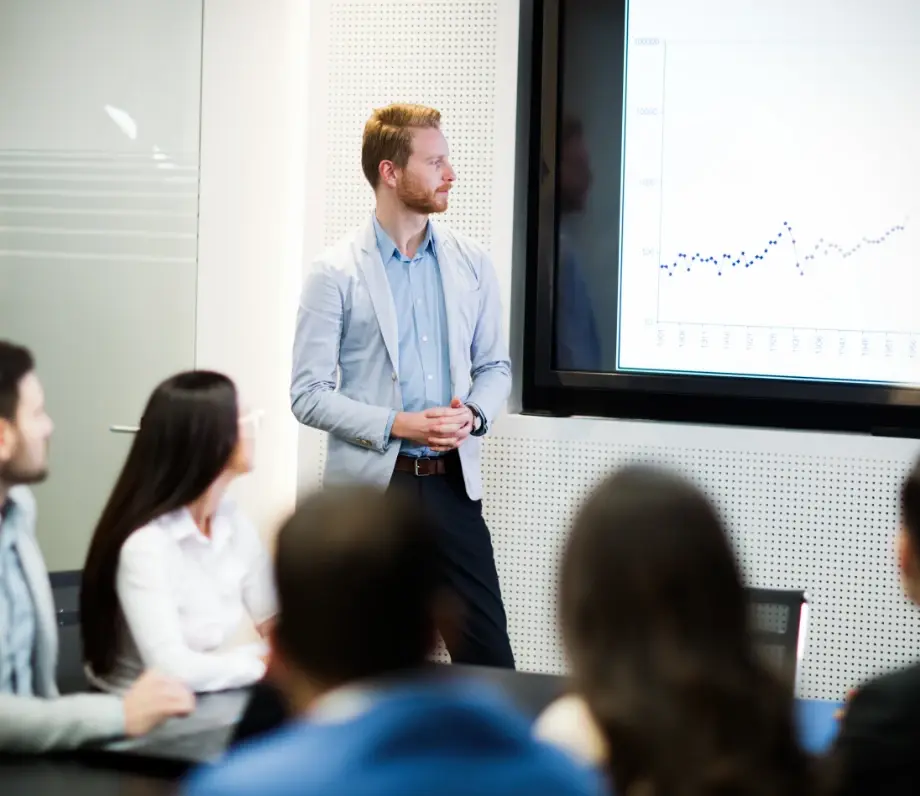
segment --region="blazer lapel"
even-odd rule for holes
[[[458,322],[456,302],[457,288],[454,270],[458,254],[449,237],[442,232],[440,225],[430,219],[435,246],[443,291],[448,331],[448,341],[451,387],[451,395],[456,394],[456,385],[458,381],[456,374],[458,363],[462,362],[462,357],[458,356]]]
[[[43,690],[54,688],[57,651],[57,630],[53,597],[46,567],[36,541],[30,533],[21,533],[17,540],[17,551],[30,591],[35,609],[36,631],[36,651],[35,664],[39,674],[45,682]]]
[[[399,368],[398,329],[395,305],[387,276],[377,245],[372,219],[361,234],[359,245],[360,251],[358,259],[358,265],[366,281],[380,330],[394,369],[398,374]]]

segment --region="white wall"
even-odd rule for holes
[[[206,0],[204,19],[201,130],[201,159],[196,366],[223,370],[237,381],[243,400],[266,413],[257,444],[256,470],[234,486],[235,496],[249,516],[270,536],[279,517],[294,508],[297,466],[297,425],[290,412],[287,394],[293,329],[300,282],[305,200],[304,166],[306,151],[308,99],[309,3],[302,0]]]
[[[56,429],[50,456],[51,478],[34,489],[38,503],[38,537],[51,570],[81,569],[92,532],[132,438],[108,431],[111,425],[135,425],[152,388],[165,377],[194,365],[201,41],[201,4],[199,0],[136,0],[128,5],[115,0],[3,0],[0,4],[0,336],[18,341],[33,349]]]
[[[51,569],[81,568],[91,531],[124,457],[131,436],[109,433],[109,425],[135,425],[152,386],[174,372],[194,366],[224,370],[238,382],[244,401],[265,411],[254,473],[234,484],[235,495],[259,527],[270,533],[278,516],[293,508],[296,486],[297,426],[289,411],[286,388],[303,242],[310,4],[304,0],[205,0],[184,0],[136,0],[128,10],[116,0],[85,0],[77,9],[67,0],[9,0],[0,4],[0,322],[0,334],[27,343],[35,351],[57,427],[52,453],[52,479],[38,488],[40,541]]]

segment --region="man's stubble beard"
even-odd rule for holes
[[[48,450],[46,446],[45,455],[45,464],[40,468],[25,469],[15,458],[0,466],[0,482],[10,487],[20,485],[34,485],[45,481],[49,475],[48,458]]]
[[[48,478],[48,467],[43,470],[35,470],[26,473],[18,472],[12,468],[4,470],[0,470],[0,483],[7,487],[16,486],[31,486],[35,484],[40,484]]]
[[[404,179],[397,184],[397,197],[409,210],[426,215],[445,212],[448,208],[447,193],[443,194],[443,199],[438,199],[442,195],[437,191],[428,191],[420,188],[410,179]]]
[[[9,487],[40,484],[47,479],[49,472],[47,466],[41,470],[25,471],[18,471],[14,468],[8,467],[0,470],[0,483]]]

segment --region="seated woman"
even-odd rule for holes
[[[232,480],[252,469],[255,415],[240,415],[236,387],[226,376],[204,370],[178,374],[159,385],[150,398],[126,461],[93,535],[82,579],[81,608],[84,657],[90,682],[106,691],[122,692],[148,667],[173,676],[198,693],[249,685],[262,677],[266,667],[258,644],[227,649],[247,613],[261,635],[266,633],[277,610],[270,559],[256,531],[224,493]]]
[[[536,734],[587,762],[607,771],[616,793],[697,796],[720,794],[771,796],[813,796],[818,792],[813,764],[796,739],[792,685],[778,680],[762,661],[752,643],[742,581],[720,520],[710,503],[695,487],[666,472],[632,466],[609,477],[585,503],[574,524],[562,565],[560,608],[563,638],[572,669],[574,693],[551,705],[537,721]]]

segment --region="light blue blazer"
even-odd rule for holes
[[[393,473],[401,441],[386,439],[390,413],[403,410],[399,376],[398,326],[395,307],[370,216],[363,226],[324,252],[313,265],[303,287],[295,333],[291,395],[292,412],[302,424],[329,432],[325,471],[325,483],[364,482],[386,487]],[[511,367],[501,319],[502,314],[496,274],[484,249],[432,219],[432,229],[444,292],[447,318],[452,395],[477,406],[490,425],[505,405],[511,386]],[[471,436],[458,448],[468,496],[475,501],[481,498],[481,438]]]
[[[89,742],[116,738],[124,733],[124,710],[122,700],[111,695],[82,694],[60,697],[55,679],[58,654],[58,639],[54,600],[46,567],[35,534],[36,510],[34,497],[25,486],[10,489],[9,495],[22,513],[20,529],[16,544],[22,568],[31,593],[36,623],[35,645],[33,651],[33,697],[0,693],[0,753],[38,753],[75,748]],[[4,617],[0,617],[0,655],[7,635]]]

